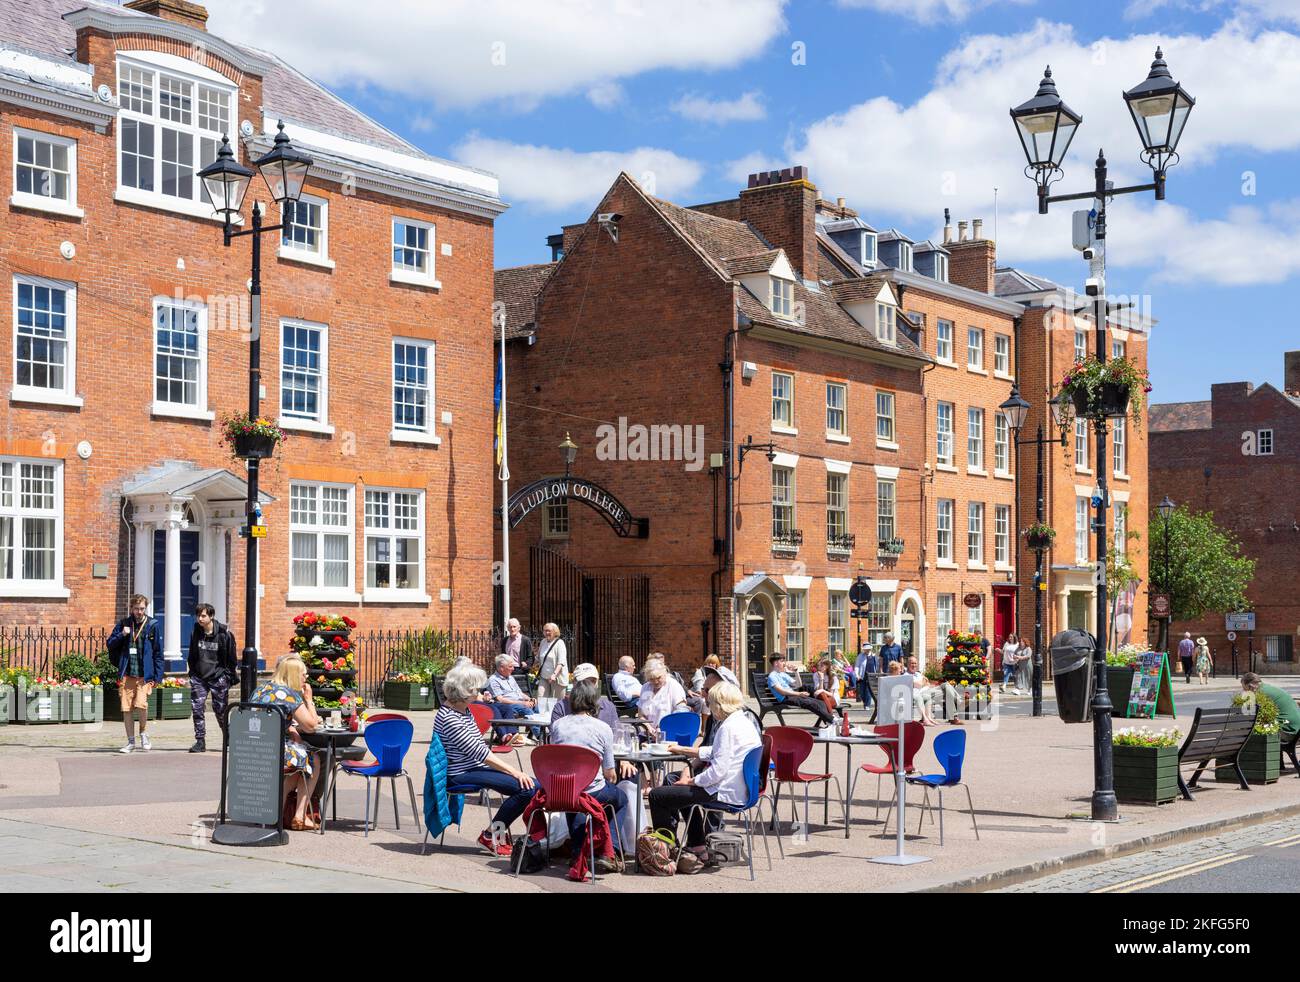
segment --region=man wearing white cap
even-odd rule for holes
[[[599,671],[593,663],[580,663],[572,670],[572,681],[575,688],[579,685],[591,685],[599,687]],[[596,717],[609,724],[612,730],[619,722],[617,710],[609,699],[602,695],[599,699],[599,707]],[[552,709],[552,722],[571,713],[571,700],[567,697],[557,701]]]

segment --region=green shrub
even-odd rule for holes
[[[1274,701],[1268,696],[1261,692],[1249,692],[1236,695],[1233,699],[1233,705],[1249,708],[1252,703],[1256,706],[1256,714],[1253,733],[1265,735],[1280,732],[1280,725],[1278,709]]]
[[[408,635],[404,641],[394,649],[387,666],[386,675],[405,674],[415,676],[445,675],[456,660],[457,655],[449,633],[432,628],[427,628],[419,632]]]
[[[115,677],[117,673],[113,668],[106,652],[101,652],[94,661],[84,655],[78,654],[69,654],[56,659],[53,666],[54,678],[61,681],[75,678],[83,682],[89,682],[96,677],[102,679]]]

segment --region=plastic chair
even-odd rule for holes
[[[595,751],[574,745],[554,744],[537,747],[531,758],[537,781],[546,794],[546,806],[531,813],[524,835],[526,842],[531,839],[534,821],[539,814],[543,815],[546,849],[549,859],[549,817],[553,814],[586,814],[580,803],[581,795],[595,777],[601,766],[601,758]],[[595,837],[589,828],[586,838],[590,851],[590,868],[592,883],[597,881],[595,858]],[[517,878],[523,859],[522,848],[513,872]]]
[[[684,711],[668,714],[660,719],[658,728],[663,736],[664,742],[671,742],[680,746],[689,747],[693,746],[700,733],[700,717],[693,712]]]
[[[363,760],[368,756],[367,747],[363,744],[360,746],[336,747],[334,753],[334,765],[330,777],[330,788],[333,788],[338,772],[345,761],[358,762]],[[388,712],[378,714],[368,717],[367,725],[389,719],[408,719],[399,713]],[[337,821],[337,800],[335,795],[332,802],[333,811],[330,821]]]
[[[488,734],[493,731],[490,721],[496,717],[491,705],[480,702],[470,702],[469,709],[482,736],[488,740]],[[510,743],[501,744],[497,743],[489,743],[490,751],[495,754],[502,754],[515,753],[519,769],[523,771],[523,763],[517,748]]]
[[[915,775],[906,777],[907,783],[922,786],[925,790],[924,808],[918,826],[918,835],[926,813],[930,810],[932,824],[933,818],[928,791],[933,787],[938,792],[940,843],[942,847],[944,841],[943,824],[943,788],[962,786],[967,792],[969,811],[977,840],[980,838],[969,787],[962,780],[962,767],[966,746],[966,732],[962,730],[949,730],[939,734],[935,739],[933,747],[935,755],[944,770],[942,774]]]
[[[887,759],[884,765],[864,763],[855,774],[850,787],[849,797],[851,801],[858,776],[863,772],[876,775],[878,779],[875,812],[874,818],[878,819],[882,777],[888,775],[892,777],[896,775],[896,743],[879,744]],[[915,756],[924,741],[925,725],[917,720],[906,724],[904,732],[904,773],[912,769]],[[896,739],[898,734],[897,724],[875,726],[873,731],[876,735]]]
[[[773,868],[765,829],[761,815],[762,801],[768,801],[775,815],[775,802],[766,792],[767,778],[773,743],[771,735],[764,735],[762,745],[749,751],[744,759],[743,768],[747,793],[747,801],[740,805],[731,805],[720,802],[706,804],[698,803],[692,805],[687,815],[687,830],[696,811],[700,812],[701,820],[706,812],[740,816],[744,822],[746,837],[746,853],[748,860],[751,881],[756,879],[753,861],[753,822],[751,812],[756,816],[757,824],[764,844],[769,870]],[[678,859],[686,845],[684,837],[678,849]],[[778,832],[777,839],[782,858],[784,853]]]
[[[806,831],[809,827],[809,789],[812,784],[834,781],[841,807],[844,812],[842,790],[837,777],[831,774],[804,773],[798,767],[809,758],[815,741],[809,732],[800,728],[784,726],[768,727],[764,735],[772,737],[772,759],[775,764],[775,777],[776,787],[773,799],[773,824],[776,820],[776,809],[782,784],[802,784],[804,788],[805,817],[804,826]],[[792,824],[797,824],[797,812],[793,797],[791,801]]]
[[[364,777],[366,781],[366,803],[365,834],[367,838],[370,825],[370,805],[369,786],[371,777],[376,779],[375,805],[375,823],[377,828],[380,792],[383,778],[390,778],[395,824],[400,831],[395,779],[403,776],[406,780],[417,831],[421,828],[411,777],[404,769],[404,760],[413,740],[413,723],[403,717],[378,721],[370,721],[364,733],[365,742],[375,761],[369,764],[344,762],[339,767],[345,773]],[[332,787],[336,805],[337,783]]]

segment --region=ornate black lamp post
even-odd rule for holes
[[[1034,97],[1009,111],[1028,162],[1026,173],[1037,185],[1039,212],[1046,215],[1050,203],[1094,199],[1096,248],[1084,253],[1091,263],[1087,294],[1095,298],[1097,361],[1104,364],[1107,356],[1106,328],[1108,309],[1105,291],[1106,202],[1115,195],[1151,191],[1159,201],[1165,198],[1165,171],[1178,161],[1177,145],[1195,100],[1173,80],[1159,48],[1147,79],[1123,94],[1143,142],[1142,159],[1154,170],[1154,183],[1121,188],[1110,186],[1104,151],[1099,151],[1094,172],[1094,189],[1089,192],[1049,196],[1049,187],[1063,175],[1060,164],[1083,118],[1062,102],[1049,67]],[[1107,691],[1104,644],[1100,644],[1094,655],[1096,683],[1093,705],[1095,783],[1091,805],[1092,819],[1111,822],[1119,816],[1113,787],[1111,702]],[[1092,407],[1087,415],[1095,420],[1099,504],[1094,524],[1097,540],[1097,626],[1107,623],[1106,543],[1108,492],[1107,484],[1106,419],[1098,407]]]
[[[235,231],[232,223],[239,214],[254,172],[238,162],[227,138],[223,136],[217,159],[198,174],[205,192],[215,211],[224,218],[223,234],[225,246],[229,247],[234,238],[252,235],[248,414],[251,420],[259,416],[260,386],[261,234],[282,231],[283,223],[263,227],[261,206],[254,205],[250,229]],[[248,466],[246,521],[249,530],[246,557],[245,610],[245,640],[241,662],[241,700],[248,701],[256,684],[257,662],[256,636],[257,618],[258,539],[252,532],[260,512],[258,502],[259,456],[246,457]],[[273,199],[283,208],[298,201],[313,161],[309,156],[293,148],[280,122],[273,149],[255,163]]]
[[[1170,574],[1169,526],[1171,517],[1176,508],[1175,503],[1166,495],[1156,508],[1162,520],[1163,532],[1163,558],[1164,562],[1163,591],[1169,597],[1172,605],[1172,592]],[[1161,637],[1158,651],[1169,652],[1169,631],[1172,612],[1172,606],[1167,616],[1161,618]]]

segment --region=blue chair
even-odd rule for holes
[[[772,871],[772,862],[764,824],[761,817],[761,806],[763,801],[767,801],[775,816],[775,806],[766,792],[767,777],[771,755],[772,737],[764,735],[762,746],[754,748],[746,754],[743,765],[747,796],[746,803],[739,805],[730,805],[720,802],[693,804],[687,815],[687,827],[688,831],[695,812],[699,811],[703,821],[705,812],[714,812],[723,815],[736,815],[743,818],[746,836],[746,854],[748,859],[751,881],[756,879],[753,862],[753,829],[755,822],[751,820],[751,811],[756,817],[756,823],[762,836],[769,868]],[[678,859],[685,846],[686,836],[683,836],[678,850]],[[783,860],[784,850],[778,832],[777,839]]]
[[[371,810],[369,789],[371,777],[376,779],[374,808],[376,828],[378,819],[379,797],[383,777],[391,780],[395,825],[400,830],[396,790],[396,779],[403,776],[406,780],[417,833],[421,828],[411,777],[404,769],[404,759],[413,741],[413,725],[410,720],[403,717],[372,722],[365,728],[364,737],[368,749],[375,759],[371,764],[344,762],[339,767],[345,773],[364,777],[366,781],[366,801],[365,834],[368,838]],[[337,782],[333,789],[336,802]]]
[[[661,718],[658,725],[665,741],[686,747],[693,746],[700,733],[700,717],[692,712],[684,711],[670,714]]]
[[[980,839],[969,786],[962,781],[962,767],[966,746],[966,732],[962,730],[949,730],[939,734],[934,740],[933,751],[944,770],[943,774],[912,775],[905,778],[907,783],[921,786],[925,789],[924,810],[918,823],[918,835],[927,811],[931,813],[931,822],[934,822],[928,791],[933,787],[938,793],[940,842],[943,846],[943,789],[960,786],[966,790],[970,815],[977,839]]]

